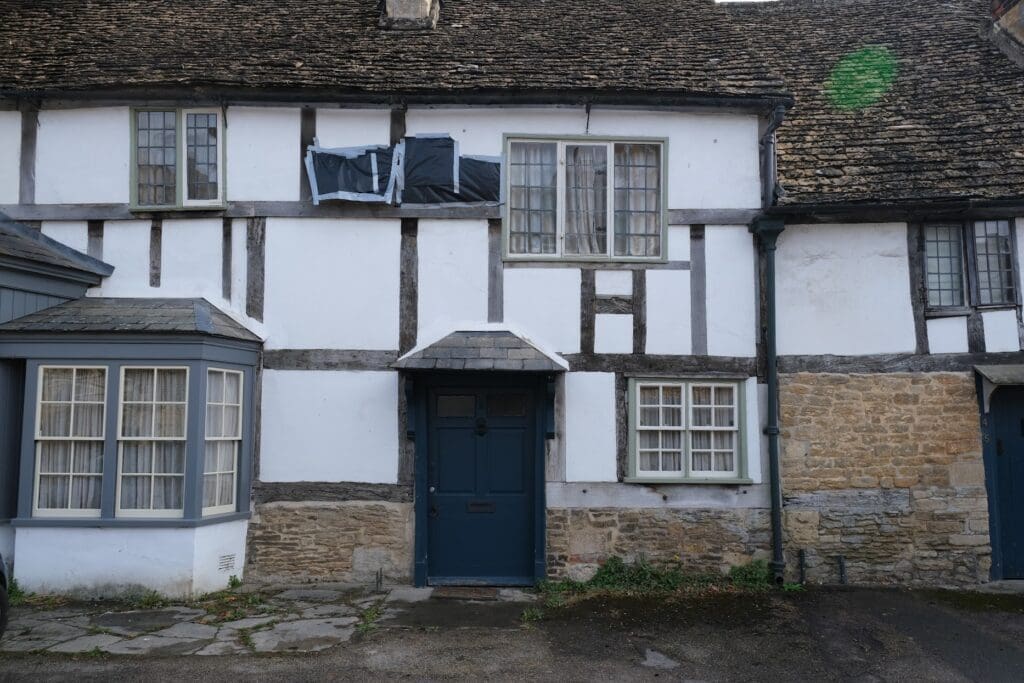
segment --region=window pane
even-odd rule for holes
[[[122,417],[122,436],[127,437],[147,437],[153,435],[153,410],[154,408],[152,404],[125,404]]]
[[[137,201],[143,205],[164,205],[176,203],[176,120],[175,111],[165,112],[140,112],[137,121],[138,133],[136,141],[137,181]]]
[[[79,437],[99,437],[103,435],[104,408],[104,404],[100,403],[91,404],[87,403],[80,403],[75,405],[73,430],[72,435]]]
[[[42,401],[70,401],[72,398],[72,391],[74,370],[70,368],[47,368],[43,370]]]
[[[203,479],[203,507],[212,507],[216,505],[217,493],[217,475],[205,475]]]
[[[661,149],[659,145],[649,144],[615,144],[614,199],[615,240],[613,253],[617,256],[641,256],[658,257],[661,253],[661,212],[660,197]]]
[[[639,392],[640,403],[643,405],[659,405],[660,399],[659,388],[654,386],[641,386]]]
[[[68,506],[69,486],[69,477],[64,475],[57,476],[47,475],[40,475],[39,480],[39,488],[37,506],[41,509],[66,509]]]
[[[652,452],[641,452],[639,455],[638,466],[640,470],[649,471],[659,471],[659,454],[656,450]]]
[[[509,172],[510,176],[509,214],[510,218],[510,252],[518,254],[526,253],[549,254],[556,253],[557,144],[553,143],[537,143],[513,142],[510,146]]]
[[[712,467],[712,454],[709,452],[704,452],[692,451],[692,461],[691,470],[695,472],[704,472],[711,471]]]
[[[641,449],[657,449],[660,445],[659,438],[660,432],[652,430],[642,430],[637,433],[638,443],[638,447]]]
[[[150,476],[127,476],[122,477],[121,488],[120,507],[123,509],[149,509],[151,506],[152,480]]]
[[[223,474],[218,476],[218,486],[217,505],[230,505],[234,503],[234,478],[232,474]]]
[[[66,473],[70,472],[72,446],[71,442],[42,442],[39,446],[39,472],[43,474],[60,473]]]
[[[207,400],[212,403],[220,403],[224,402],[225,386],[225,376],[223,372],[211,370],[208,373]]]
[[[141,443],[127,442],[122,445],[122,473],[148,473],[152,471],[152,444],[147,442]]]
[[[930,225],[924,227],[925,249],[926,283],[928,294],[928,305],[932,307],[957,306],[964,306],[962,266],[962,226],[954,225]]]
[[[179,438],[185,436],[185,412],[186,406],[183,404],[158,404],[156,407],[156,414],[155,437]]]
[[[124,400],[128,402],[151,401],[154,399],[154,392],[153,388],[154,378],[154,371],[147,369],[126,369],[124,372],[124,385],[123,390]]]
[[[436,407],[438,417],[473,417],[475,414],[475,396],[442,395],[437,397],[437,403]]]
[[[77,369],[75,381],[75,400],[80,401],[103,402],[105,398],[105,371],[102,369],[84,369]]]
[[[157,510],[174,510],[183,508],[183,477],[177,476],[169,477],[163,476],[161,477],[154,477],[153,484],[153,500],[152,509]]]
[[[185,444],[181,442],[158,442],[154,444],[154,459],[153,469],[154,473],[169,473],[180,474],[184,472],[185,454]]]
[[[667,426],[682,426],[682,411],[681,407],[676,408],[670,407],[662,408],[662,425]]]
[[[223,442],[219,444],[218,455],[218,461],[217,466],[219,472],[235,471],[236,467],[235,461],[236,447],[236,442]]]
[[[223,431],[222,436],[229,437],[237,437],[240,433],[240,408],[236,406],[225,406],[223,412]]]
[[[565,232],[564,250],[566,254],[607,254],[607,185],[608,163],[606,146],[582,145],[566,145]]]
[[[659,426],[659,408],[640,408],[640,422],[641,426]]]
[[[974,237],[979,286],[979,304],[1011,304],[1016,302],[1016,295],[1013,277],[1012,243],[1009,222],[1004,220],[996,221],[979,221],[974,223]]]
[[[694,405],[712,405],[712,391],[711,387],[703,386],[694,386],[692,389],[692,401]]]
[[[712,408],[702,408],[694,407],[692,410],[692,426],[700,427],[707,426],[712,426]]]
[[[101,474],[103,470],[103,443],[98,441],[89,441],[85,442],[75,442],[74,449],[74,453],[73,472],[87,474]]]
[[[662,471],[677,472],[682,470],[682,457],[680,452],[662,452]]]
[[[187,191],[189,200],[215,200],[218,196],[218,143],[217,114],[200,114],[188,113],[186,117]]]
[[[71,403],[56,403],[52,404],[44,404],[40,405],[39,432],[42,437],[66,437],[71,435]]]
[[[69,504],[71,509],[99,509],[100,503],[102,485],[102,477],[98,476],[76,476],[71,479],[70,496],[70,500]]]
[[[183,369],[159,369],[157,372],[157,383],[156,400],[163,402],[184,402],[186,399],[186,387],[187,371]]]
[[[682,388],[678,386],[665,386],[663,389],[662,403],[666,405],[681,405],[682,401]]]

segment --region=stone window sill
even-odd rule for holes
[[[15,527],[62,527],[115,528],[188,528],[204,526],[250,518],[252,514],[248,511],[225,514],[213,515],[199,519],[167,518],[93,518],[53,517],[18,518],[11,520],[11,525]]]
[[[627,477],[623,479],[623,483],[634,484],[657,485],[657,484],[668,485],[688,484],[705,485],[726,485],[730,486],[739,485],[751,485],[755,483],[752,479],[744,478],[717,479],[695,478],[659,478],[637,477]]]

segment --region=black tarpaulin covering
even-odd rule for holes
[[[308,149],[306,164],[315,203],[327,199],[367,202],[390,202],[394,195],[399,204],[497,203],[500,199],[501,165],[497,158],[458,156],[458,144],[447,135],[406,137],[397,146],[335,149],[325,149],[314,145]]]

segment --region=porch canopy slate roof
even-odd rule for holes
[[[0,259],[13,259],[17,261],[34,263],[74,271],[89,276],[97,282],[103,277],[109,276],[115,270],[112,266],[73,249],[44,235],[37,229],[7,220],[0,213]]]
[[[197,334],[245,341],[260,342],[260,338],[204,299],[180,298],[87,298],[70,301],[0,324],[0,333],[96,333]]]
[[[409,370],[484,370],[561,372],[568,369],[523,338],[510,331],[456,331],[419,350],[414,350],[398,359],[391,367]]]
[[[1024,199],[1024,70],[1012,61],[985,35],[991,0],[781,0],[777,2],[721,5],[733,24],[758,35],[758,59],[781,74],[797,100],[777,134],[779,181],[786,193],[780,204],[903,203],[943,200]],[[829,81],[838,63],[866,48],[884,48],[895,61],[895,74],[890,88],[875,102],[866,106],[843,108],[840,81]]]
[[[376,0],[163,0],[98,0],[90,3],[61,0],[0,0],[0,94],[47,93],[133,87],[199,86],[329,91],[336,100],[355,93],[388,97],[421,93],[478,93],[482,91],[621,92],[760,96],[786,95],[780,81],[751,53],[745,32],[732,27],[711,0],[444,0],[436,30],[394,31],[379,29],[380,5]]]

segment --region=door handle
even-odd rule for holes
[[[438,511],[436,507],[435,506],[431,506],[429,512],[429,516],[435,519],[438,515]]]

